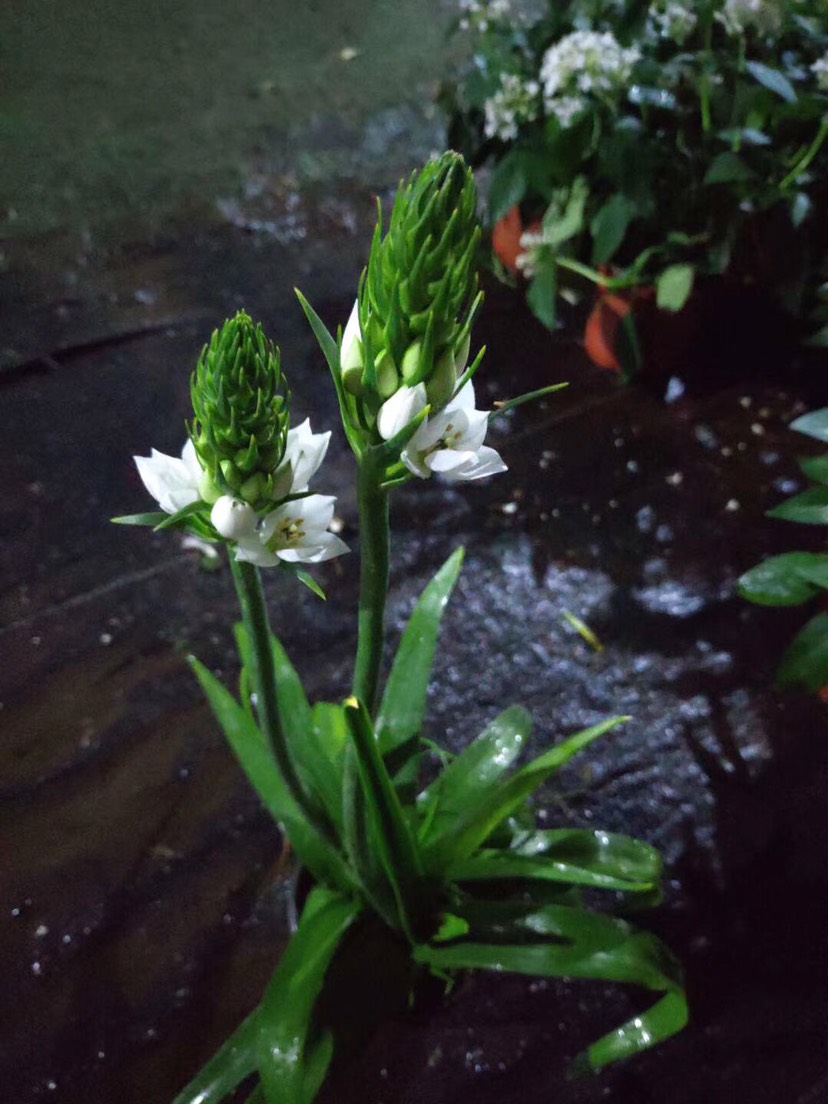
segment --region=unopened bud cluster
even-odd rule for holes
[[[473,176],[458,153],[448,153],[412,175],[407,184],[399,189],[385,237],[377,226],[368,264],[361,281],[357,305],[343,339],[340,361],[345,389],[360,399],[367,417],[374,417],[380,405],[401,387],[424,383],[432,409],[440,409],[451,399],[468,357],[471,326],[482,297],[478,295],[475,258],[480,236],[477,214],[477,195]]]
[[[204,501],[214,502],[224,494],[257,509],[273,498],[275,472],[284,457],[289,426],[289,390],[281,371],[279,351],[245,312],[240,311],[219,330],[215,331],[209,344],[204,349],[191,381],[191,392],[195,417],[189,433],[205,475],[200,490]]]

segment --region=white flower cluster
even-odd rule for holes
[[[743,35],[751,26],[761,35],[770,35],[779,31],[783,21],[783,0],[725,0],[723,10],[716,16],[730,35]]]
[[[669,39],[680,45],[685,41],[695,28],[697,23],[697,16],[695,12],[684,4],[673,0],[657,0],[651,6],[648,14],[647,31],[651,37]]]
[[[815,74],[818,88],[822,91],[828,92],[828,50],[827,52],[811,66],[811,71]]]
[[[567,35],[548,49],[543,57],[540,74],[546,110],[566,128],[587,105],[586,97],[592,94],[603,96],[616,94],[629,80],[633,66],[641,56],[638,47],[623,48],[612,33],[581,30]]]
[[[508,18],[511,13],[511,5],[510,0],[460,0],[459,6],[461,14],[459,22],[460,28],[464,30],[474,30],[480,33],[485,33],[492,22]]]
[[[474,481],[508,469],[496,450],[484,444],[490,413],[475,408],[475,394],[472,382],[468,381],[442,410],[426,418],[413,435],[401,455],[401,460],[413,475],[425,479],[437,473],[452,482]],[[402,430],[425,409],[428,401],[424,384],[420,383],[412,387],[403,386],[383,404],[378,415],[377,429],[384,440],[389,440]]]
[[[517,267],[527,279],[533,278],[537,271],[540,247],[545,244],[543,232],[528,230],[523,232],[519,240],[521,251],[516,258],[515,263]]]
[[[314,434],[307,420],[288,432],[284,457],[274,476],[277,489],[275,497],[289,499],[261,517],[247,504],[226,495],[219,498],[212,507],[211,522],[220,536],[235,543],[235,560],[250,562],[262,567],[275,566],[281,561],[296,563],[314,563],[326,560],[348,551],[347,544],[328,530],[334,513],[334,497],[308,493],[308,484],[323,461],[331,433]],[[180,459],[152,450],[150,457],[134,457],[142,482],[164,512],[172,514],[201,500],[201,486],[204,475],[191,440],[187,440]]]
[[[501,87],[484,105],[485,120],[484,127],[485,135],[489,138],[496,137],[504,141],[511,141],[517,137],[520,124],[534,121],[540,113],[540,104],[539,100],[540,86],[536,80],[525,81],[516,74],[502,73],[501,78]]]

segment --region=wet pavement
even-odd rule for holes
[[[796,393],[761,384],[723,389],[669,406],[587,367],[575,341],[549,339],[510,292],[493,288],[477,335],[489,348],[482,386],[489,400],[568,378],[568,391],[512,413],[494,433],[510,471],[484,486],[410,485],[393,502],[392,641],[428,576],[459,541],[469,555],[446,621],[427,734],[459,748],[502,706],[520,700],[535,716],[534,750],[611,713],[630,713],[631,723],[583,756],[539,803],[541,822],[636,832],[660,846],[670,864],[667,904],[644,921],[669,941],[686,962],[694,1022],[681,1038],[598,1080],[567,1084],[562,1072],[575,1051],[635,1008],[636,995],[611,987],[486,977],[468,983],[444,1009],[386,1025],[360,1065],[326,1099],[438,1104],[511,1099],[573,1101],[819,1101],[828,1098],[824,795],[828,777],[828,727],[821,702],[770,688],[774,666],[799,616],[747,606],[732,594],[735,578],[764,554],[813,542],[816,535],[764,519],[763,511],[794,488],[796,441],[785,426],[803,407]],[[203,705],[182,658],[192,651],[232,680],[235,666],[228,628],[235,609],[228,571],[207,571],[179,537],[113,527],[107,518],[147,506],[130,456],[181,447],[193,359],[210,329],[243,302],[280,342],[298,417],[333,426],[336,408],[322,362],[291,293],[300,285],[330,324],[345,321],[371,227],[371,197],[343,190],[333,219],[330,198],[304,198],[298,211],[307,232],[300,243],[220,217],[170,228],[163,237],[49,269],[32,249],[17,271],[21,309],[7,342],[18,354],[3,376],[4,432],[2,643],[2,969],[0,1077],[8,1104],[41,1101],[164,1104],[256,999],[285,940],[285,883],[279,836],[259,809]],[[320,567],[329,602],[270,578],[273,618],[315,698],[346,693],[355,621],[357,555]],[[345,539],[355,542],[352,464],[337,433],[323,483],[337,495]],[[584,619],[604,645],[596,654],[568,624],[566,611]],[[62,290],[70,273],[78,290],[70,303]]]
[[[8,237],[0,264],[3,481],[0,488],[0,1096],[4,1104],[166,1104],[257,1000],[287,937],[288,864],[279,838],[228,752],[183,661],[193,652],[232,683],[236,667],[229,627],[237,613],[228,570],[210,571],[179,536],[114,527],[106,519],[148,507],[131,455],[180,449],[189,408],[189,373],[211,329],[244,305],[280,344],[298,418],[333,428],[337,410],[324,365],[292,292],[299,285],[331,326],[346,321],[373,226],[374,201],[435,142],[435,117],[395,92],[371,114],[354,98],[350,118],[309,112],[298,129],[274,124],[264,155],[243,142],[244,185],[216,177],[207,192],[144,215],[131,203],[118,235],[64,224],[65,195],[54,220]],[[329,1089],[327,1104],[545,1103],[818,1104],[828,1100],[828,818],[828,725],[821,701],[770,685],[780,653],[801,622],[801,612],[759,610],[734,597],[734,580],[766,554],[819,545],[822,533],[765,519],[764,511],[797,488],[795,455],[809,446],[786,428],[811,397],[780,360],[771,379],[757,374],[754,346],[728,342],[725,369],[698,364],[704,384],[671,405],[643,386],[625,390],[587,364],[571,335],[550,339],[512,292],[492,286],[476,337],[489,348],[480,386],[488,402],[565,379],[567,391],[511,413],[492,433],[510,471],[482,486],[409,485],[393,501],[392,645],[427,578],[459,542],[468,560],[445,621],[426,734],[458,749],[507,703],[522,701],[535,716],[532,752],[611,713],[630,713],[633,721],[580,758],[538,802],[544,825],[590,825],[640,834],[661,848],[669,865],[666,905],[643,918],[686,962],[693,1021],[680,1038],[598,1079],[570,1084],[563,1073],[574,1053],[639,1007],[637,993],[596,984],[481,976],[460,987],[446,1007],[387,1022],[360,1063]],[[349,688],[359,568],[356,554],[318,568],[329,602],[269,577],[273,619],[313,698],[340,698]],[[356,548],[353,463],[337,430],[319,489],[337,494],[344,537]],[[659,378],[695,370],[694,344],[684,334],[660,347]],[[604,647],[594,652],[566,620],[569,613],[588,623]],[[354,62],[325,53],[313,79]],[[343,17],[359,31],[362,7],[354,1]],[[363,33],[380,50],[377,26]]]

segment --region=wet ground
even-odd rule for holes
[[[211,329],[242,304],[280,341],[297,417],[333,427],[336,410],[323,363],[292,293],[298,284],[332,326],[346,319],[373,224],[372,196],[416,160],[422,115],[404,106],[376,125],[314,122],[325,150],[377,148],[371,167],[301,182],[261,162],[241,186],[226,185],[103,235],[68,226],[8,239],[3,272],[0,648],[0,871],[0,1081],[3,1104],[165,1104],[256,1001],[285,939],[285,863],[279,839],[226,749],[183,662],[191,651],[232,681],[235,663],[228,626],[236,614],[228,571],[209,571],[178,537],[110,526],[107,518],[147,507],[130,456],[181,448],[193,361]],[[485,976],[470,982],[441,1010],[386,1024],[359,1066],[328,1092],[328,1104],[558,1103],[817,1104],[828,1100],[828,818],[828,726],[822,702],[771,687],[773,670],[801,615],[750,607],[734,596],[734,579],[765,554],[814,545],[819,535],[764,518],[764,511],[796,488],[795,453],[808,447],[785,427],[805,406],[799,385],[763,381],[732,345],[728,370],[691,397],[668,406],[642,387],[624,390],[586,363],[574,339],[551,340],[528,316],[517,295],[492,288],[477,335],[489,348],[481,386],[490,401],[566,378],[569,390],[512,414],[495,437],[510,471],[482,487],[409,486],[393,502],[392,642],[429,574],[460,541],[469,552],[446,622],[432,695],[429,735],[460,748],[504,705],[520,700],[536,717],[532,751],[611,713],[630,713],[633,722],[584,755],[538,805],[542,822],[635,832],[661,847],[669,864],[668,901],[645,919],[685,961],[694,1018],[682,1037],[599,1079],[569,1084],[562,1071],[580,1048],[632,1012],[640,995],[614,987]],[[340,697],[348,688],[354,634],[358,561],[355,554],[319,568],[329,602],[269,579],[273,618],[313,697]],[[356,548],[352,464],[336,433],[321,488],[338,495],[344,537]],[[596,654],[567,623],[567,611],[587,621],[605,647]]]

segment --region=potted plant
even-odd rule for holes
[[[526,279],[528,304],[546,326],[555,328],[561,299],[579,300],[598,292],[600,313],[610,296],[630,306],[636,289],[649,288],[659,309],[680,311],[700,278],[726,275],[730,286],[763,288],[778,309],[802,321],[802,333],[828,344],[817,295],[828,274],[828,29],[821,0],[706,0],[694,5],[664,0],[572,0],[546,3],[535,15],[523,16],[503,0],[463,0],[456,30],[472,39],[473,61],[456,81],[443,87],[441,101],[449,117],[449,138],[475,165],[489,167],[488,212],[496,233],[505,218],[514,227],[539,219],[539,225],[522,233],[520,251],[501,261]],[[628,367],[634,367],[634,347],[627,350]]]

